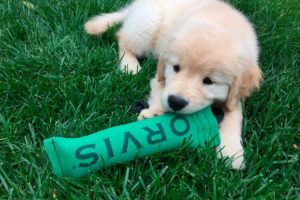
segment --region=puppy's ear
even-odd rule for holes
[[[248,65],[247,67],[246,65],[246,70],[239,76],[235,76],[232,82],[226,104],[227,110],[232,111],[240,100],[241,98],[245,98],[249,96],[253,90],[258,89],[259,89],[260,82],[262,78],[262,74],[258,66],[256,65]]]
[[[160,58],[157,65],[157,78],[159,82],[161,82],[165,81],[165,61],[161,56]]]

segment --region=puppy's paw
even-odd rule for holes
[[[232,151],[227,148],[223,147],[225,148],[221,149],[221,151],[219,146],[217,149],[217,154],[218,158],[222,159],[223,158],[229,158],[229,159],[231,163],[231,169],[238,170],[244,170],[246,168],[244,160],[244,153],[243,149],[242,149],[238,151]]]
[[[242,155],[238,157],[234,157],[234,159],[231,164],[231,168],[235,170],[244,170],[246,167],[244,161],[244,156]]]
[[[137,119],[137,120],[141,120],[156,117],[154,116],[158,116],[164,114],[164,111],[160,109],[147,108],[149,109],[146,109],[142,110]]]
[[[96,27],[95,23],[91,20],[92,21],[87,21],[84,26],[85,29],[88,34],[97,34]]]
[[[96,17],[91,19],[85,23],[84,27],[87,33],[93,35],[94,35],[100,34],[106,31],[108,27],[107,21],[106,23],[105,20],[104,21],[100,15],[100,17]]]
[[[123,59],[122,59],[119,67],[122,72],[130,74],[130,73],[133,74],[137,74],[141,69],[141,67],[137,59],[133,57],[125,57],[125,55]]]

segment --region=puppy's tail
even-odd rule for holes
[[[101,34],[105,32],[109,27],[115,24],[122,22],[127,14],[127,10],[129,9],[124,9],[113,13],[103,14],[96,16],[87,21],[84,26],[87,33],[93,35]]]

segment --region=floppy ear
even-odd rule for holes
[[[157,65],[157,70],[156,74],[157,73],[156,75],[159,82],[161,82],[165,81],[165,62],[163,58],[161,56],[160,58]]]
[[[226,104],[227,110],[232,111],[240,100],[241,98],[245,98],[249,96],[253,90],[258,89],[262,78],[262,74],[258,66],[254,65],[249,65],[251,66],[247,66],[245,71],[239,76],[235,76],[232,82],[229,92]]]

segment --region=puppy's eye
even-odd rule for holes
[[[181,67],[179,66],[181,65],[174,65],[173,68],[176,73],[179,72]]]
[[[215,83],[210,79],[212,78],[206,77],[203,79],[203,83],[207,85],[210,85]]]

